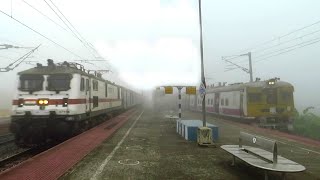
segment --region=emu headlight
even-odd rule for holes
[[[268,85],[274,85],[275,83],[275,81],[270,81],[269,80]]]

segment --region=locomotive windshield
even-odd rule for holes
[[[267,102],[269,104],[277,104],[277,89],[271,88],[267,89],[266,88]]]
[[[22,91],[39,91],[43,89],[43,83],[44,79],[42,75],[27,75],[25,74],[20,76],[20,88],[18,88]]]
[[[72,77],[72,75],[70,74],[57,74],[53,75],[50,75],[48,78],[48,86],[47,90],[52,91],[66,91],[70,89],[70,81]]]

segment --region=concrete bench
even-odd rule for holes
[[[277,150],[277,144],[275,140],[271,140],[266,138],[243,132],[240,132],[239,145],[224,145],[220,147],[233,156],[233,160],[232,165],[234,165],[236,157],[250,165],[260,169],[263,169],[265,173],[265,180],[267,180],[268,176],[267,172],[270,171],[278,172],[282,173],[282,178],[285,179],[285,173],[303,172],[306,168],[303,166],[297,163],[278,155]],[[248,146],[242,144],[248,144]]]
[[[181,136],[187,140],[192,141],[197,141],[197,135],[198,127],[202,127],[203,126],[203,122],[200,120],[176,120],[176,132],[181,135]],[[217,141],[219,137],[219,130],[218,126],[212,125],[214,124],[207,123],[207,127],[211,128],[212,130],[212,139],[215,141]]]

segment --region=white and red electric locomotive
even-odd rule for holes
[[[64,138],[82,131],[96,124],[112,114],[127,109],[141,103],[141,96],[133,91],[115,84],[102,78],[102,74],[95,72],[92,74],[85,70],[83,66],[77,63],[72,63],[66,62],[54,64],[52,59],[48,59],[48,66],[43,66],[37,63],[37,67],[26,70],[18,73],[18,84],[13,101],[12,112],[12,121],[10,129],[15,135],[17,144],[37,144],[45,141],[49,139]]]

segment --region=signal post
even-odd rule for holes
[[[181,90],[185,87],[186,87],[186,94],[192,95],[196,95],[196,88],[195,86],[162,86],[165,90],[165,94],[173,94],[173,87],[176,87],[178,90],[178,102],[179,114],[179,118],[180,120],[182,116],[182,112],[181,107],[182,107],[181,102],[182,102],[181,95]]]

